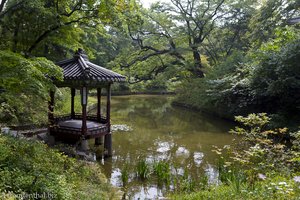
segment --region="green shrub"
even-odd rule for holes
[[[19,54],[8,51],[1,51],[0,52],[0,123],[13,125],[18,124],[35,123],[37,124],[46,122],[47,110],[47,102],[49,95],[49,89],[56,89],[52,82],[52,78],[62,79],[62,70],[52,62],[44,58],[39,57],[28,59]]]
[[[92,163],[88,163],[70,158],[56,150],[50,148],[43,143],[19,138],[15,138],[0,134],[0,194],[13,194],[10,196],[20,196],[36,194],[47,194],[52,195],[53,199],[107,199],[116,195],[116,193],[107,182],[105,177],[101,172],[100,167],[96,164]]]

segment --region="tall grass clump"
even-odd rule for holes
[[[217,164],[217,166],[219,174],[219,180],[221,184],[224,184],[229,185],[234,188],[236,192],[240,192],[241,188],[241,185],[245,183],[247,180],[245,175],[242,170],[239,169],[238,165],[233,165],[232,162],[226,162],[223,156],[219,156]],[[218,152],[221,150],[219,149],[213,151]]]
[[[144,159],[141,160],[139,160],[136,167],[136,171],[137,177],[141,179],[142,180],[147,180],[151,173],[151,167],[149,163]]]
[[[189,193],[194,191],[198,188],[206,188],[206,187],[208,183],[208,177],[203,174],[199,180],[197,177],[192,176],[192,175],[189,170],[189,168],[185,168],[183,174],[179,174],[178,172],[178,168],[174,167],[175,171],[175,174],[172,175],[172,185],[173,189],[176,194],[187,193]]]
[[[129,174],[130,174],[128,165],[126,164],[124,168],[122,168],[121,173],[121,179],[123,187],[126,187],[128,183],[129,179]]]
[[[171,181],[171,171],[170,164],[168,162],[164,161],[160,161],[155,163],[154,163],[153,167],[153,171],[156,176],[157,176],[158,184],[159,185],[161,185],[165,183],[166,185],[170,185]]]

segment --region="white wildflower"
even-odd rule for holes
[[[292,179],[297,183],[300,183],[300,176],[296,176]]]
[[[276,187],[278,186],[274,187],[278,190],[284,190],[280,187]]]
[[[278,185],[287,185],[287,183],[285,182],[279,182]]]
[[[259,179],[264,180],[267,178],[264,174],[259,173],[258,176]]]

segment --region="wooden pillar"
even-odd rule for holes
[[[48,103],[48,120],[49,126],[52,126],[54,123],[54,100],[55,92],[52,90],[50,90],[49,95],[50,95],[50,99]]]
[[[111,91],[110,84],[107,88],[107,100],[106,115],[106,119],[109,126],[109,133],[110,131],[110,111],[111,97]]]
[[[101,88],[97,88],[97,122],[100,123],[101,123]],[[99,136],[101,137],[95,138],[95,144],[96,146],[101,145],[103,144],[102,137],[103,136]]]
[[[100,124],[101,120],[101,88],[97,88],[97,120]]]
[[[107,152],[106,156],[109,157],[113,156],[112,155],[112,136],[110,130],[110,110],[111,92],[110,83],[107,88],[107,100],[106,117],[108,129],[108,133],[105,135],[104,148]]]
[[[101,137],[95,138],[95,146],[98,146],[103,144],[103,136],[99,136]]]
[[[75,117],[74,102],[74,100],[76,92],[75,88],[71,88],[71,119],[74,119]]]
[[[86,136],[87,130],[87,105],[88,95],[88,91],[87,87],[83,87],[81,90],[81,97],[82,113],[82,135],[85,136]]]
[[[96,138],[95,139],[95,145],[98,146],[103,144],[103,140],[101,135],[100,137]]]

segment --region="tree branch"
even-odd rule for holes
[[[63,24],[59,24],[47,30],[38,37],[28,49],[27,52],[27,54],[29,54],[36,48],[38,44],[48,36],[54,31],[64,26],[65,26],[69,25],[73,23],[77,23],[81,21],[83,19],[88,17],[81,17],[83,18],[78,18],[78,19],[67,22]]]
[[[201,17],[202,18],[204,18],[206,13],[209,11],[210,7],[210,0],[208,0],[207,3],[207,7],[204,11]]]
[[[0,6],[0,14],[4,9],[4,7],[7,1],[8,0],[2,0]]]
[[[80,0],[73,8],[71,12],[67,13],[62,13],[61,15],[69,17],[76,11],[82,10],[81,9],[83,3],[82,0]]]
[[[129,84],[132,84],[144,81],[151,80],[160,73],[164,72],[165,70],[168,66],[164,64],[164,63],[161,57],[160,56],[156,56],[160,59],[161,65],[157,66],[154,67],[146,76],[140,77],[137,75],[133,78],[136,80],[132,81],[129,80]]]
[[[1,11],[0,9],[0,19],[4,17],[6,13],[7,14],[9,12],[17,10],[25,1],[20,1],[20,2],[16,4],[11,6],[12,7],[7,8],[4,12],[4,8],[5,2],[7,0],[5,0],[1,3],[1,7],[2,5],[3,7]],[[3,5],[2,4],[3,2]]]
[[[128,64],[122,65],[120,66],[123,68],[128,68],[138,62],[144,61],[151,57],[159,55],[162,55],[170,52],[170,50],[164,49],[166,50],[162,50],[158,51],[145,55],[144,56],[135,58],[135,59]]]
[[[221,0],[220,2],[215,9],[213,14],[211,15],[209,19],[212,19],[217,13],[220,7],[221,7],[225,0]]]

